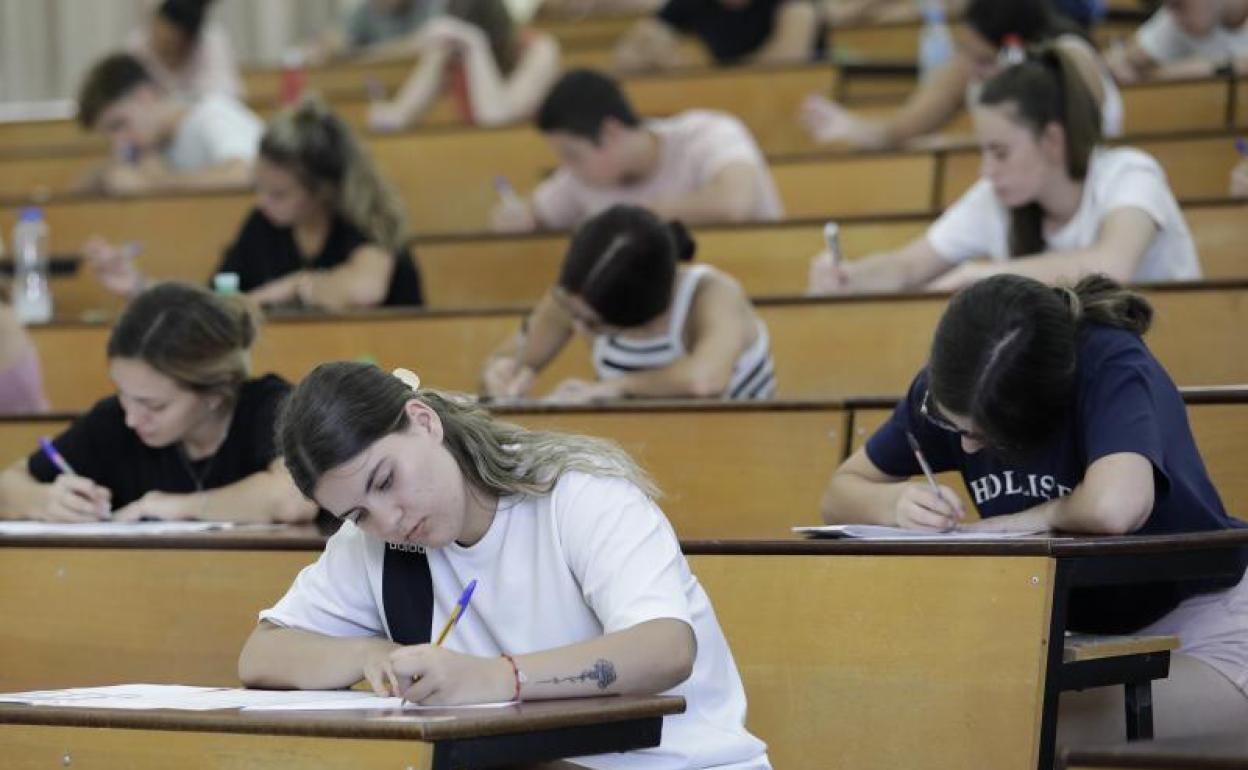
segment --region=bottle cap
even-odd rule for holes
[[[20,215],[19,222],[31,222],[42,221],[42,209],[37,206],[30,206],[22,209]]]
[[[213,280],[214,291],[219,294],[228,295],[239,294],[240,279],[238,274],[233,272],[222,272],[214,275]]]

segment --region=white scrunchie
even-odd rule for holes
[[[417,374],[410,370],[405,368],[397,368],[393,370],[392,374],[410,388],[414,393],[419,390],[421,382],[420,378]]]

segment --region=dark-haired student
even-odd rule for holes
[[[682,264],[691,259],[696,247],[680,223],[666,224],[645,209],[616,205],[580,226],[571,242],[556,285],[541,300],[519,334],[505,342],[486,363],[481,380],[484,393],[495,398],[518,398],[527,395],[537,374],[578,333],[590,338],[597,381],[567,380],[554,389],[552,401],[583,402],[629,397],[683,397],[761,399],[775,395],[775,377],[768,332],[737,281],[710,266]]]
[[[250,378],[248,351],[256,335],[255,322],[240,300],[217,297],[203,288],[177,283],[158,284],[132,300],[112,330],[107,347],[109,371],[118,393],[102,400],[52,441],[73,472],[64,472],[39,450],[0,473],[0,511],[2,515],[53,521],[136,520],[142,518],[256,521],[309,521],[317,511],[296,489],[275,450],[273,436],[278,408],[289,391],[289,384],[274,375]]]
[[[242,187],[248,185],[264,124],[245,105],[224,93],[211,93],[187,103],[161,87],[137,57],[115,53],[98,62],[84,78],[79,94],[78,119],[84,128],[105,135],[113,145],[114,161],[101,172],[98,180],[104,191],[113,194],[135,194],[174,190],[198,190]]]
[[[1085,277],[1074,289],[1054,288],[1023,276],[995,276],[956,293],[938,325],[928,361],[889,420],[834,473],[821,502],[821,514],[828,523],[865,522],[931,530],[1048,531],[1098,535],[1165,534],[1223,530],[1245,526],[1228,516],[1196,447],[1180,392],[1141,338],[1153,318],[1148,301],[1102,276]],[[1240,729],[1248,722],[1248,580],[1227,582],[1159,583],[1130,588],[1084,589],[1071,595],[1070,626],[1075,630],[1110,633],[1174,634],[1182,640],[1168,677],[1154,683],[1153,702],[1158,737]],[[1120,688],[1063,694],[1059,740],[1117,740],[1125,729]],[[922,473],[906,439],[912,433],[934,471],[959,471],[982,519],[970,522],[955,492],[942,486],[938,494],[911,478]]]
[[[1146,282],[1199,279],[1202,273],[1191,235],[1161,167],[1151,156],[1130,147],[1102,147],[1098,113],[1073,61],[1060,49],[1050,47],[997,75],[985,85],[974,118],[983,158],[982,177],[929,228],[926,234],[898,250],[837,265],[823,252],[812,262],[810,290],[817,294],[863,291],[894,291],[925,287],[936,290],[954,289],[995,273],[1014,273],[1052,282],[1101,272],[1119,281]],[[989,257],[991,261],[970,261],[978,257]]]
[[[216,271],[238,275],[239,289],[263,306],[300,306],[335,311],[381,306],[421,305],[423,299],[420,278],[410,250],[410,239],[405,210],[395,191],[383,178],[350,129],[315,96],[275,116],[264,135],[256,168],[256,209],[249,215]],[[148,285],[131,250],[93,237],[83,248],[100,280],[109,290],[128,297]]]
[[[244,87],[228,34],[221,24],[208,19],[208,12],[216,0],[161,0],[150,11],[142,26],[133,30],[127,42],[127,49],[141,60],[155,80],[170,92],[190,101],[214,93],[221,93],[237,98],[243,95]]]
[[[899,110],[881,120],[867,119],[820,95],[810,95],[802,107],[802,120],[813,138],[820,143],[842,142],[858,148],[891,148],[939,131],[963,108],[974,108],[984,83],[1001,69],[1000,56],[1011,36],[1030,46],[1048,44],[1058,47],[1068,56],[1097,106],[1104,135],[1117,136],[1122,130],[1124,107],[1117,85],[1097,50],[1073,23],[1058,14],[1047,0],[971,0],[966,10],[965,25],[956,28],[957,53],[952,61],[924,80]]]
[[[747,128],[737,118],[720,112],[692,110],[666,118],[641,121],[616,81],[592,70],[573,70],[558,81],[539,109],[536,124],[559,158],[559,168],[526,200],[514,195],[506,195],[492,214],[493,228],[500,231],[571,228],[614,204],[642,205],[661,217],[695,224],[779,220],[784,210],[764,157]]]
[[[819,13],[814,0],[667,0],[655,14],[634,24],[616,46],[613,54],[617,70],[626,72],[669,69],[689,65],[680,48],[681,35],[691,35],[701,42],[717,64],[779,64],[809,61],[815,57],[819,42],[820,24]]]
[[[661,693],[684,697],[688,708],[664,719],[660,744],[651,749],[575,758],[571,767],[605,770],[769,770],[765,744],[745,730],[746,700],[739,673],[710,601],[688,565],[670,524],[654,501],[658,491],[632,459],[617,446],[601,439],[532,430],[496,420],[470,397],[423,387],[411,372],[386,373],[371,364],[339,362],[320,365],[297,387],[281,417],[278,441],[297,487],[344,522],[316,562],[302,570],[277,604],[265,611],[239,656],[239,678],[250,687],[319,689],[345,687],[366,679],[373,691],[429,706]],[[470,579],[479,580],[472,602],[443,646],[429,644]]]

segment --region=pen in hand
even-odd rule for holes
[[[922,452],[919,444],[916,438],[912,432],[907,430],[906,435],[907,441],[923,473],[932,492],[939,499],[944,499],[939,486],[936,481],[930,465]],[[950,527],[946,531],[951,531],[957,528],[957,523],[951,523]]]

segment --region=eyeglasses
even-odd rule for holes
[[[939,414],[932,402],[930,389],[926,389],[920,408],[920,414],[929,422],[937,427],[971,441],[984,443],[984,438],[975,432],[966,430],[959,427]]]

